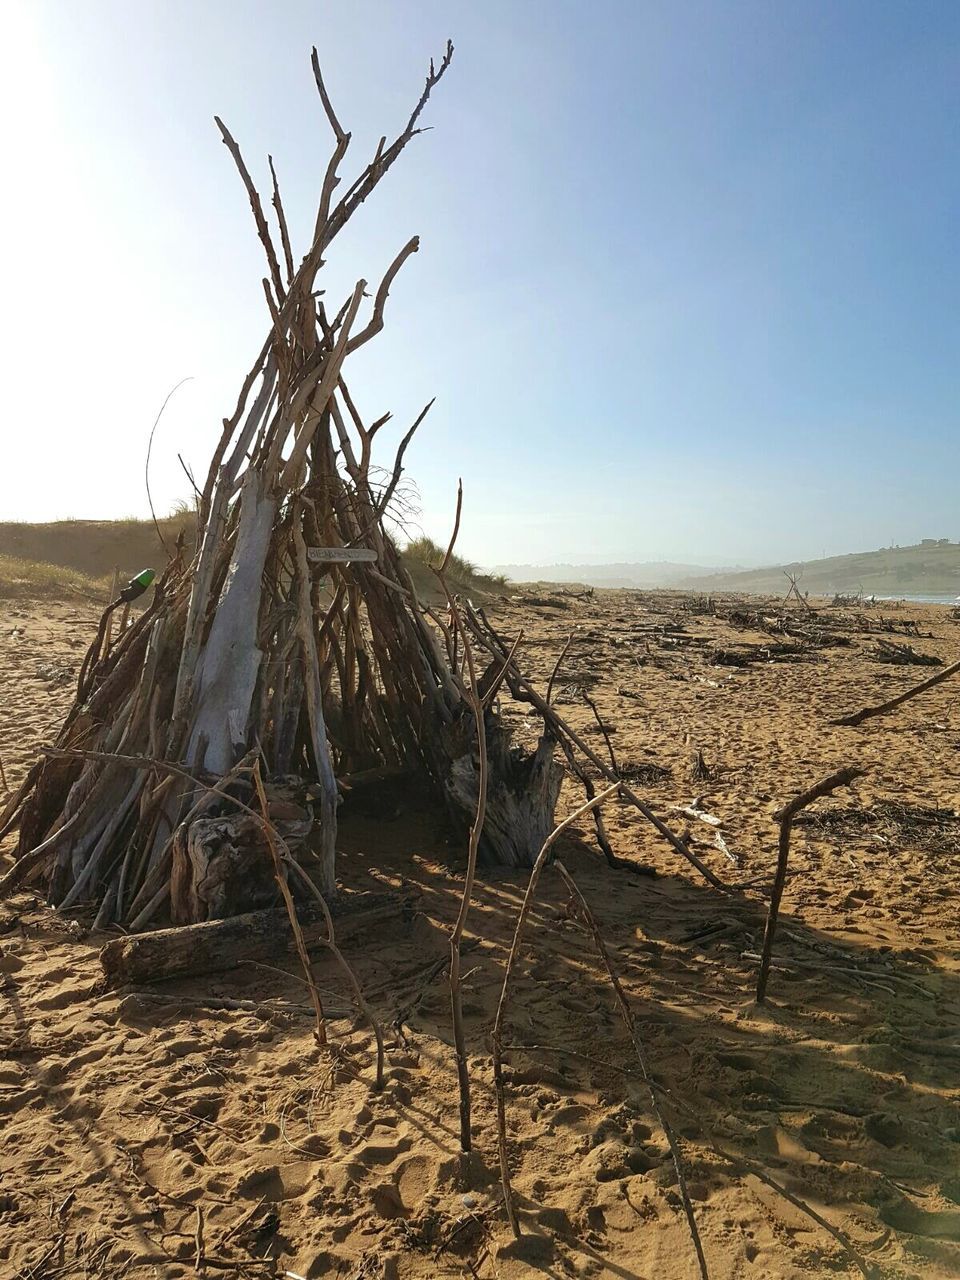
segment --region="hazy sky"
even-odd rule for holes
[[[0,518],[41,519],[145,514],[143,467],[148,430],[168,389],[189,374],[158,428],[151,477],[159,509],[188,493],[177,452],[202,476],[223,418],[266,332],[261,253],[240,183],[211,119],[221,113],[266,190],[266,152],[273,152],[301,257],[331,141],[308,66],[316,42],[336,109],[353,136],[344,174],[365,165],[383,132],[393,137],[420,91],[425,65],[451,35],[458,52],[425,117],[434,130],[415,140],[332,254],[324,283],[337,302],[361,275],[373,282],[413,232],[423,241],[393,289],[386,331],[353,362],[352,386],[369,418],[394,411],[395,438],[433,394],[438,401],[407,458],[422,495],[424,530],[445,539],[459,474],[466,481],[462,550],[482,562],[669,558],[724,563],[806,558],[933,536],[959,537],[960,368],[960,6],[953,0],[709,0],[378,0],[0,0],[0,66],[4,325]]]

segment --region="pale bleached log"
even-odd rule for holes
[[[210,921],[117,938],[106,944],[99,957],[108,985],[113,987],[126,983],[154,982],[194,974],[204,975],[233,968],[242,962],[281,954],[294,945],[286,912],[281,908],[254,912],[224,920]],[[409,920],[415,903],[412,895],[364,893],[327,903],[336,923],[340,941],[363,930]],[[307,911],[300,914],[307,946],[326,947],[327,923],[312,922]]]
[[[225,774],[245,750],[250,711],[262,654],[256,645],[263,572],[276,512],[276,499],[264,494],[261,476],[251,469],[243,486],[237,541],[211,629],[202,655],[197,682],[197,709],[185,758],[215,774]],[[196,758],[199,744],[205,737],[206,747],[203,762]]]

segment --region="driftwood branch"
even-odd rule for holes
[[[454,524],[450,540],[441,565],[435,571],[442,582],[451,560],[459,532],[462,512],[463,492],[462,480],[459,479]]]
[[[311,64],[318,92],[326,115],[338,144],[348,136],[343,130],[335,113],[324,83],[317,49],[314,45],[311,54]]]
[[[384,326],[384,311],[390,288],[397,274],[407,259],[419,250],[419,236],[413,236],[396,257],[385,274],[375,297],[373,314],[368,324],[347,343],[346,352],[348,356],[382,330]]]
[[[221,134],[222,140],[230,152],[247,192],[256,225],[257,232],[265,251],[272,281],[275,289],[278,301],[283,301],[285,293],[279,265],[260,197],[241,153],[239,146],[219,116],[214,116],[215,122]]]
[[[546,687],[545,701],[548,706],[551,704],[553,688],[562,664],[571,646],[575,636],[575,631],[571,631],[570,635],[564,645],[554,665]]]
[[[870,718],[882,715],[896,708],[916,696],[936,686],[960,671],[960,660],[944,668],[926,680],[914,686],[903,693],[883,703],[869,707],[865,707],[856,712],[834,720],[830,723],[839,726],[855,726]]]
[[[195,975],[202,977],[212,973],[229,970],[244,962],[268,959],[294,947],[285,908],[267,908],[233,917],[121,936],[104,945],[99,959],[109,986],[155,982]],[[365,893],[336,900],[331,906],[341,942],[364,930],[375,930],[410,915],[415,900],[410,896]],[[304,908],[300,917],[304,940],[309,950],[326,947],[327,925],[313,911]]]
[[[823,779],[811,788],[795,797],[780,812],[780,827],[777,868],[773,884],[762,946],[756,993],[757,1003],[764,1002],[769,973],[773,943],[781,900],[786,881],[792,825],[797,814],[816,800],[830,794],[842,786],[846,786],[866,772],[863,768],[847,767]]]

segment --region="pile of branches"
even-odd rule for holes
[[[835,807],[801,815],[797,821],[837,838],[879,837],[894,846],[913,848],[940,854],[960,854],[960,816],[952,809],[930,807],[896,801],[880,801],[869,807]]]
[[[816,661],[816,655],[812,648],[803,644],[784,642],[767,644],[741,644],[735,648],[718,647],[713,650],[710,656],[713,665],[742,668],[759,663],[790,663],[810,661]]]
[[[878,639],[875,647],[869,655],[874,661],[897,665],[938,666],[944,665],[943,659],[933,655],[919,652],[908,644],[900,644],[882,639]]]
[[[550,833],[563,770],[555,755],[558,743],[569,763],[579,752],[614,782],[618,774],[560,719],[551,705],[524,678],[515,657],[521,636],[510,645],[469,602],[454,600],[445,576],[460,526],[460,501],[450,546],[437,572],[437,607],[420,599],[387,528],[409,443],[431,407],[428,403],[403,437],[389,468],[374,467],[374,444],[389,415],[367,423],[348,387],[344,363],[382,330],[390,288],[419,243],[416,236],[403,245],[371,297],[362,278],[337,307],[330,309],[316,281],[336,239],[418,132],[421,112],[452,61],[449,43],[402,131],[376,153],[338,199],[339,171],[350,142],[327,95],[315,49],[312,72],[333,139],[309,246],[297,266],[276,172],[270,159],[272,224],[234,136],[216,120],[245,188],[268,269],[262,282],[270,328],[223,429],[198,500],[198,548],[189,558],[181,539],[156,581],[149,605],[130,622],[127,610],[143,583],[134,582],[108,606],[83,661],[74,701],[59,732],[0,815],[0,836],[18,829],[17,863],[0,882],[0,893],[20,884],[40,885],[56,908],[91,910],[98,928],[117,922],[136,933],[170,917],[176,925],[227,917],[275,902],[278,888],[293,913],[287,879],[308,898],[336,893],[337,807],[342,786],[358,774],[411,770],[425,776],[457,824],[470,832],[471,854],[512,866],[530,865]],[[501,689],[536,707],[543,730],[532,753],[513,745],[498,709]],[[626,785],[620,793],[715,885],[723,884]]]
[[[60,732],[0,816],[0,833],[19,828],[16,867],[3,883],[39,883],[57,907],[91,906],[101,927],[115,920],[140,931],[167,911],[179,922],[245,911],[276,891],[255,805],[254,769],[265,775],[268,807],[290,774],[311,781],[298,823],[310,837],[313,879],[324,895],[334,894],[338,778],[373,769],[412,768],[425,773],[464,828],[472,820],[478,788],[476,713],[487,717],[489,785],[484,847],[491,857],[511,865],[530,861],[551,829],[561,774],[547,733],[532,756],[515,749],[491,706],[500,682],[495,661],[482,679],[483,705],[477,709],[463,670],[464,651],[451,600],[446,617],[421,602],[386,526],[408,446],[431,405],[411,424],[387,469],[374,467],[373,446],[389,415],[365,422],[346,380],[344,363],[382,330],[390,288],[419,243],[415,236],[402,247],[372,294],[362,278],[338,306],[327,303],[316,280],[338,236],[420,130],[420,115],[453,57],[449,43],[402,131],[376,153],[338,199],[339,171],[351,140],[332,107],[314,50],[313,69],[319,98],[334,136],[308,249],[297,264],[273,160],[270,165],[273,226],[236,141],[219,118],[216,125],[242,179],[265,256],[269,330],[222,432],[198,501],[198,546],[189,560],[180,544],[157,579],[149,606],[114,634],[114,615],[129,603],[129,591],[110,604],[83,662],[75,699]]]
[[[744,606],[736,606],[718,615],[733,626],[740,629],[793,638],[815,648],[840,647],[852,643],[842,623],[832,616],[825,616],[810,608],[803,614],[782,612],[774,613],[760,609],[750,609]]]

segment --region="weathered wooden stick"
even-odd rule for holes
[[[553,668],[546,687],[546,691],[545,700],[548,706],[551,704],[554,684],[562,664],[571,646],[575,636],[575,631],[572,630],[557,659]]]
[[[292,946],[287,914],[283,908],[260,910],[225,919],[123,936],[110,941],[101,951],[100,960],[109,985],[149,982],[231,969],[242,961],[269,957]],[[363,894],[337,900],[328,907],[336,921],[341,941],[367,928],[383,925],[400,918],[413,907],[413,896],[390,894]],[[327,946],[327,928],[316,912],[301,911],[301,925],[306,946],[310,949]]]
[[[679,1143],[670,1124],[659,1105],[647,1065],[645,1052],[623,988],[617,976],[597,922],[581,891],[562,862],[558,860],[554,865],[570,892],[578,903],[586,923],[593,937],[598,953],[610,979],[617,1003],[635,1051],[641,1073],[647,1085],[654,1111],[667,1139],[678,1180],[678,1185],[692,1239],[697,1257],[702,1280],[708,1280],[708,1270],[682,1166]]]
[[[757,1004],[764,1001],[768,978],[773,944],[780,904],[786,880],[792,824],[797,814],[817,799],[830,794],[837,789],[850,783],[865,773],[864,769],[856,767],[847,767],[823,779],[813,787],[791,800],[780,813],[780,830],[777,869],[772,889],[761,954],[756,993]]]
[[[462,1006],[462,992],[460,980],[462,941],[471,902],[479,848],[486,813],[488,769],[485,716],[471,644],[443,573],[450,561],[459,528],[462,504],[462,482],[458,486],[457,510],[453,534],[441,567],[435,572],[447,598],[453,620],[463,632],[464,653],[469,673],[469,700],[475,720],[478,752],[478,792],[475,816],[469,833],[467,866],[459,911],[450,939],[449,984],[460,1101],[459,1105],[461,1153],[466,1154],[471,1151],[471,1094]]]
[[[44,861],[45,857],[72,831],[80,815],[75,813],[70,817],[53,833],[28,853],[19,859],[0,879],[0,897],[16,889],[28,874]]]
[[[887,713],[912,698],[934,687],[960,671],[960,660],[944,668],[928,679],[914,686],[898,696],[883,703],[870,707],[865,707],[854,713],[831,721],[834,726],[856,726],[868,719]]]
[[[542,869],[552,846],[563,832],[582,815],[595,809],[619,789],[620,783],[615,783],[577,808],[555,827],[544,843],[533,865],[517,920],[507,962],[491,1036],[494,1077],[497,1099],[499,1156],[501,1171],[501,1179],[507,1216],[515,1236],[519,1239],[521,1232],[515,1209],[509,1175],[506,1128],[506,1108],[502,1064],[502,1037],[508,990],[513,968],[518,956],[524,929]]]
[[[253,778],[263,817],[263,827],[274,868],[275,878],[284,903],[290,927],[310,994],[316,1018],[316,1036],[320,1046],[327,1046],[326,1023],[320,993],[315,981],[308,952],[296,906],[283,869],[275,831],[268,818],[269,806],[260,771],[259,758],[254,765]],[[289,852],[285,845],[285,852]]]

